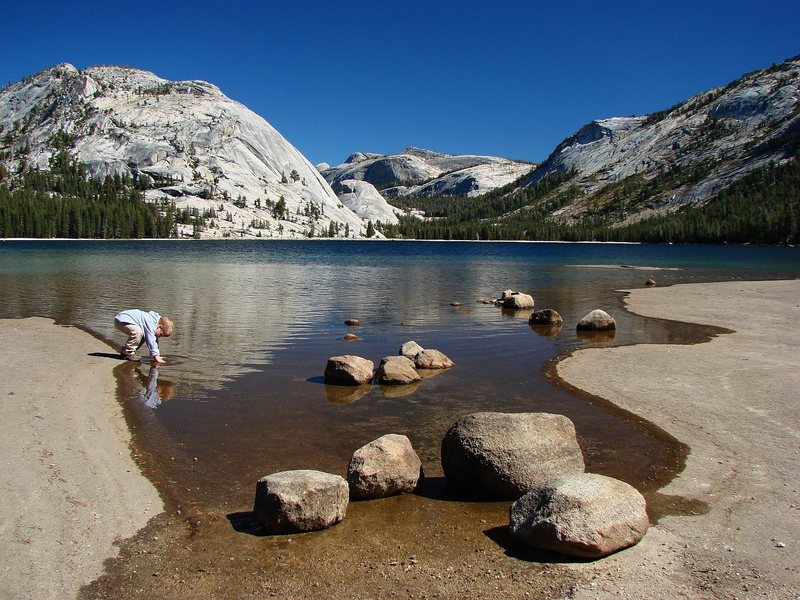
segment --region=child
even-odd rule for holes
[[[136,309],[122,311],[114,317],[115,328],[129,336],[126,343],[121,349],[120,353],[125,359],[135,361],[140,359],[135,353],[142,344],[146,342],[154,361],[159,364],[165,364],[165,360],[160,354],[157,338],[170,336],[173,330],[173,323],[169,318],[163,317],[153,310],[148,312]]]

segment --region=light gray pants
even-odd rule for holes
[[[128,335],[128,338],[121,350],[122,354],[127,355],[134,355],[143,342],[144,332],[138,325],[130,323],[125,323],[115,319],[114,324],[116,329]]]

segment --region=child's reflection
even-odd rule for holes
[[[139,396],[141,401],[147,406],[153,409],[159,406],[162,402],[170,400],[175,396],[174,383],[163,379],[160,379],[158,365],[154,364],[150,366],[148,375],[144,374],[138,366],[136,370],[137,375],[144,387]]]

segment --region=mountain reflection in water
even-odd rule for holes
[[[137,443],[169,472],[178,489],[197,503],[249,505],[255,480],[272,471],[308,467],[343,474],[354,450],[385,433],[408,434],[429,477],[441,477],[438,453],[444,432],[459,416],[478,411],[540,411],[564,413],[574,421],[587,459],[587,470],[615,475],[641,487],[654,486],[677,468],[680,457],[672,440],[603,403],[580,397],[552,383],[543,374],[550,360],[576,348],[653,342],[671,343],[701,340],[713,330],[638,317],[623,310],[621,289],[642,287],[650,276],[660,285],[717,280],[786,278],[800,275],[797,249],[775,248],[566,244],[278,241],[0,242],[0,317],[45,316],[89,329],[116,348],[124,340],[113,328],[113,314],[126,307],[156,310],[173,318],[176,332],[160,345],[170,363],[153,372],[147,365],[109,363],[123,383],[123,401],[137,426]],[[457,365],[452,369],[403,388],[378,386],[350,389],[324,385],[321,378],[328,356],[353,353],[377,363],[409,340],[445,352]],[[560,328],[530,327],[527,321],[530,312],[509,312],[477,301],[496,298],[507,288],[533,294],[538,308],[555,308],[565,320]],[[578,335],[573,324],[595,307],[614,315],[618,326],[614,335]],[[356,328],[343,324],[350,317],[362,323]],[[359,340],[346,342],[344,334],[353,331]]]

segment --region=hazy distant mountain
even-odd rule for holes
[[[582,192],[578,198],[554,213],[556,220],[570,222],[601,213],[618,223],[631,223],[656,214],[673,211],[682,206],[703,202],[748,174],[774,163],[778,164],[796,155],[800,133],[800,56],[780,64],[747,74],[726,86],[708,90],[666,110],[644,117],[619,117],[593,121],[563,141],[522,185],[529,187],[552,173],[575,171],[575,176],[564,186],[575,186]]]
[[[343,205],[316,169],[264,119],[222,94],[216,86],[200,81],[168,81],[146,71],[126,67],[104,66],[81,70],[64,63],[9,86],[0,93],[0,166],[12,176],[28,166],[45,170],[60,144],[66,140],[69,154],[86,166],[91,175],[128,174],[147,184],[146,198],[150,201],[169,199],[179,208],[196,208],[199,213],[214,214],[213,223],[200,232],[201,237],[240,236],[301,236],[323,232],[341,236],[364,236],[367,223]]]
[[[475,197],[507,184],[532,171],[535,165],[531,163],[495,157],[471,155],[451,155],[418,148],[408,148],[397,154],[383,155],[357,152],[353,154],[341,165],[331,168],[321,164],[323,176],[335,187],[337,183],[346,180],[361,180],[370,183],[386,198],[401,196],[460,196]]]

